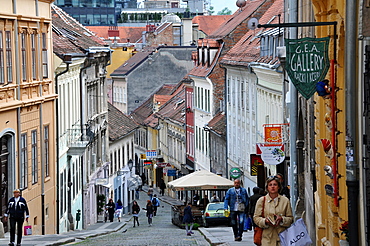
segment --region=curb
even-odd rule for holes
[[[203,229],[204,228],[199,227],[198,229],[200,232],[211,245],[220,245],[226,243],[221,241],[217,238],[211,235],[208,231]]]

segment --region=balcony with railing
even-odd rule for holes
[[[90,140],[94,138],[94,134],[89,127],[85,127],[79,128],[78,127],[71,129],[67,129],[66,133],[65,134],[65,139],[66,147],[68,147],[68,155],[76,155],[81,156],[84,152],[90,142]]]

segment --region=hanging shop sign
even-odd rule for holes
[[[300,93],[308,100],[315,92],[317,82],[324,80],[328,71],[330,64],[328,55],[329,37],[324,38],[314,38],[292,39],[285,39],[287,49],[286,60],[286,66],[285,68],[292,82]]]
[[[281,125],[273,126],[275,125],[264,126],[265,134],[265,142],[270,143],[281,143],[282,141],[282,129]]]
[[[251,176],[257,176],[258,174],[258,166],[263,166],[264,164],[262,159],[260,155],[252,154],[250,155],[251,171]]]
[[[283,144],[279,145],[272,145],[257,143],[257,154],[260,154],[261,156],[262,161],[266,164],[275,165],[282,163],[285,159],[284,145]]]
[[[234,179],[236,179],[242,176],[242,172],[241,169],[237,168],[231,168],[230,171],[230,177]]]

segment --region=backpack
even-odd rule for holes
[[[152,200],[152,205],[154,206],[158,206],[158,203],[157,198],[154,197]]]

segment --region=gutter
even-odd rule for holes
[[[56,209],[57,221],[58,221],[60,217],[59,210],[59,170],[60,165],[59,158],[59,109],[59,101],[58,96],[55,101],[56,123],[56,146],[57,144],[56,151],[56,193],[57,191],[56,198],[57,198],[56,203]],[[58,74],[55,75],[55,94],[58,94],[58,78],[69,71],[69,65],[72,63],[71,58],[73,57],[65,55],[63,61],[66,65],[66,69]],[[59,222],[56,223],[57,226],[56,231],[57,235],[58,234],[60,233]]]

